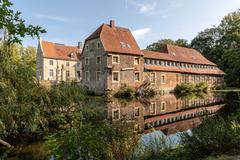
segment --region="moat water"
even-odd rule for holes
[[[150,99],[126,101],[114,99],[110,102],[105,102],[102,97],[93,98],[82,105],[93,110],[97,108],[103,110],[103,118],[114,123],[123,121],[135,124],[134,125],[133,130],[138,130],[141,134],[139,144],[145,146],[152,145],[152,141],[156,140],[164,139],[174,146],[181,141],[179,134],[187,131],[190,135],[192,129],[198,127],[203,121],[205,116],[211,117],[216,115],[224,109],[225,101],[225,94],[221,93],[208,93],[210,94],[199,96],[190,96],[178,98],[171,94],[167,94],[155,97]],[[49,148],[47,149],[44,139],[28,142],[23,141],[13,144],[14,148],[1,154],[9,160],[28,160],[55,159],[54,157],[48,154]]]

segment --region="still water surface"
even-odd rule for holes
[[[99,107],[104,109],[105,113],[104,117],[109,120],[113,122],[118,122],[124,119],[125,121],[129,122],[134,123],[134,129],[139,130],[142,134],[142,136],[139,143],[141,144],[148,145],[157,136],[167,139],[171,141],[172,145],[175,145],[179,143],[180,139],[178,135],[183,132],[189,132],[191,135],[191,129],[201,124],[205,115],[213,116],[220,110],[224,107],[224,95],[219,93],[211,93],[202,97],[181,98],[177,98],[172,94],[167,94],[160,96],[155,97],[151,99],[140,100],[125,101],[114,99],[110,102],[106,102],[101,98],[95,98],[90,100],[83,104],[86,107]],[[23,143],[14,145],[14,150],[8,153],[8,159],[13,160],[52,159],[47,156],[47,150],[44,144],[44,140],[30,143]]]

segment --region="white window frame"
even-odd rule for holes
[[[85,71],[85,80],[87,81],[91,80],[90,79],[89,71]],[[88,72],[88,77],[87,75]]]
[[[134,65],[139,65],[140,63],[140,58],[138,57],[134,57]],[[136,63],[135,59],[139,60],[138,61],[136,64],[135,61]]]
[[[96,64],[102,64],[101,63],[101,56],[96,56]],[[100,59],[99,63],[98,63],[97,59],[99,58]]]
[[[53,66],[54,63],[52,59],[49,60],[49,65]]]
[[[140,81],[140,72],[139,71],[135,71],[134,73],[134,80],[135,82],[139,82]],[[136,79],[136,75],[135,74],[138,73],[139,75],[139,79],[137,81]]]
[[[87,52],[89,50],[89,46],[87,45],[85,47]]]
[[[149,109],[151,110],[149,110],[151,115],[157,114],[156,113],[156,102],[151,102],[150,107]]]
[[[101,71],[96,71],[96,81],[100,81],[101,80],[100,75],[101,77]],[[99,73],[99,77],[97,78],[98,73]],[[98,80],[98,78],[99,78],[99,79]]]
[[[119,64],[120,62],[120,56],[118,55],[112,55],[112,64]],[[114,62],[114,57],[117,57],[118,58],[118,62]]]
[[[156,72],[151,72],[150,73],[150,80],[151,84],[155,84],[156,82]],[[152,73],[154,74],[154,82],[151,81],[151,77]]]
[[[89,57],[85,57],[85,61],[85,65],[89,65]],[[87,61],[86,60],[88,59],[88,63],[86,63]]]
[[[112,120],[119,120],[121,116],[120,111],[120,109],[113,109],[112,112]],[[118,118],[115,118],[114,116],[114,112],[117,111],[118,111]]]
[[[120,81],[120,72],[118,71],[112,71],[112,82],[115,83],[119,83]],[[114,73],[118,73],[118,81],[115,81],[114,78]]]
[[[166,74],[161,74],[161,78],[160,76],[161,80],[161,84],[166,84]],[[162,76],[164,76],[164,81],[165,79],[164,83],[162,80]]]
[[[161,101],[161,111],[166,111],[166,101]],[[164,109],[162,108],[164,105]]]
[[[53,69],[49,69],[49,77],[54,77],[54,70]],[[52,74],[51,75],[51,73],[52,73]]]
[[[70,78],[70,74],[70,70],[66,70],[66,78]],[[67,74],[68,72],[69,74]]]

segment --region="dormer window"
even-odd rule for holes
[[[120,44],[122,48],[126,48],[126,44],[124,42],[120,42]]]
[[[131,45],[129,44],[126,45],[128,46],[126,47],[131,48]]]
[[[75,53],[70,53],[69,57],[71,58],[75,58]]]

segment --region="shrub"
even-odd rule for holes
[[[195,88],[194,84],[190,83],[183,83],[181,84],[176,86],[174,92],[175,90],[175,93],[183,94],[187,93],[185,94],[190,93],[194,91],[194,86]]]
[[[218,117],[214,118],[205,120],[204,124],[192,130],[192,135],[190,135],[186,133],[182,135],[182,143],[186,151],[187,151],[192,155],[194,159],[198,159],[203,158],[209,155],[216,155],[228,153],[239,153],[240,145],[239,147],[240,141],[240,125],[234,121],[224,120],[223,118]]]
[[[208,88],[208,84],[205,82],[201,82],[197,84],[196,85],[194,91],[197,92],[207,92]]]
[[[122,98],[131,99],[135,98],[135,90],[125,85],[124,85],[122,86],[121,86],[119,90],[114,94],[114,97],[118,98]]]
[[[174,90],[174,92],[178,95],[184,95],[194,93],[199,93],[204,92],[206,93],[208,89],[208,84],[204,82],[201,82],[197,84],[189,83],[183,83],[181,84],[176,86]]]
[[[158,93],[152,88],[148,87],[140,90],[137,90],[135,94],[137,98],[149,98],[153,97]]]

